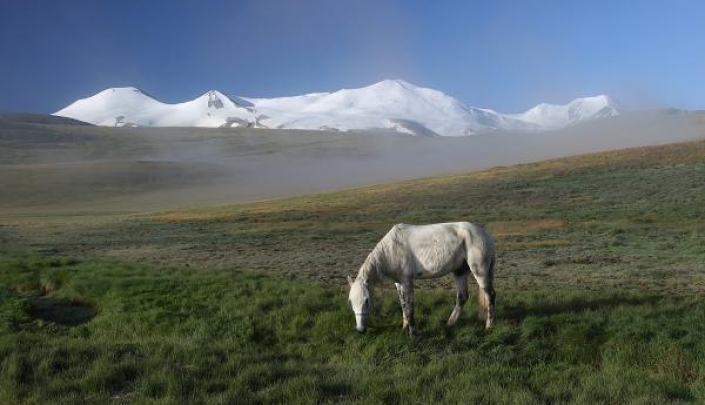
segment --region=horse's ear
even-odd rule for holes
[[[352,286],[353,282],[352,278],[351,278],[348,274],[347,279],[349,286]]]

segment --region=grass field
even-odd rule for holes
[[[705,219],[705,141],[605,153],[330,193],[245,204],[135,215],[8,216],[0,229],[0,403],[233,404],[677,404],[705,402],[705,277]],[[347,307],[344,275],[355,272],[379,238],[396,222],[423,223],[459,220],[482,222],[497,239],[497,326],[488,334],[474,318],[476,303],[471,299],[457,327],[448,330],[444,325],[455,301],[449,280],[418,282],[416,309],[421,335],[412,342],[401,332],[401,313],[392,287],[378,289],[368,334],[355,334],[353,315]]]

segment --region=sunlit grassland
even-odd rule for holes
[[[439,403],[530,404],[649,404],[705,402],[705,304],[700,298],[705,289],[705,222],[705,142],[606,153],[296,198],[125,217],[95,218],[12,219],[3,223],[0,271],[0,403],[210,403],[237,404],[302,403],[417,404]],[[419,282],[416,304],[421,335],[412,342],[400,331],[401,315],[393,290],[378,289],[369,333],[354,334],[352,314],[346,306],[344,274],[354,273],[370,249],[395,222],[424,223],[461,220],[483,223],[497,239],[498,324],[490,334],[474,318],[476,303],[471,300],[456,329],[443,326],[455,302],[449,280]]]

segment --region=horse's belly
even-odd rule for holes
[[[436,262],[421,262],[416,266],[415,273],[415,277],[423,279],[426,278],[433,278],[440,277],[449,273],[461,267],[462,265],[462,260],[457,261],[455,260],[448,260],[440,264]]]
[[[418,278],[432,278],[441,276],[453,271],[462,266],[464,259],[462,253],[463,251],[461,241],[454,235],[443,234],[441,237],[434,235],[436,237],[420,238],[411,241],[411,251],[413,256],[414,270],[414,276]]]

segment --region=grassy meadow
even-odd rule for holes
[[[705,141],[580,156],[457,175],[252,203],[133,215],[5,216],[0,225],[0,404],[676,404],[705,403],[705,221]],[[417,282],[416,307],[420,336],[411,342],[401,331],[401,313],[392,285],[381,286],[376,292],[369,333],[355,334],[353,317],[347,305],[345,275],[354,273],[375,244],[395,222],[424,223],[462,220],[483,223],[497,240],[497,325],[487,334],[474,316],[477,304],[472,298],[456,328],[444,327],[455,301],[450,278]]]

